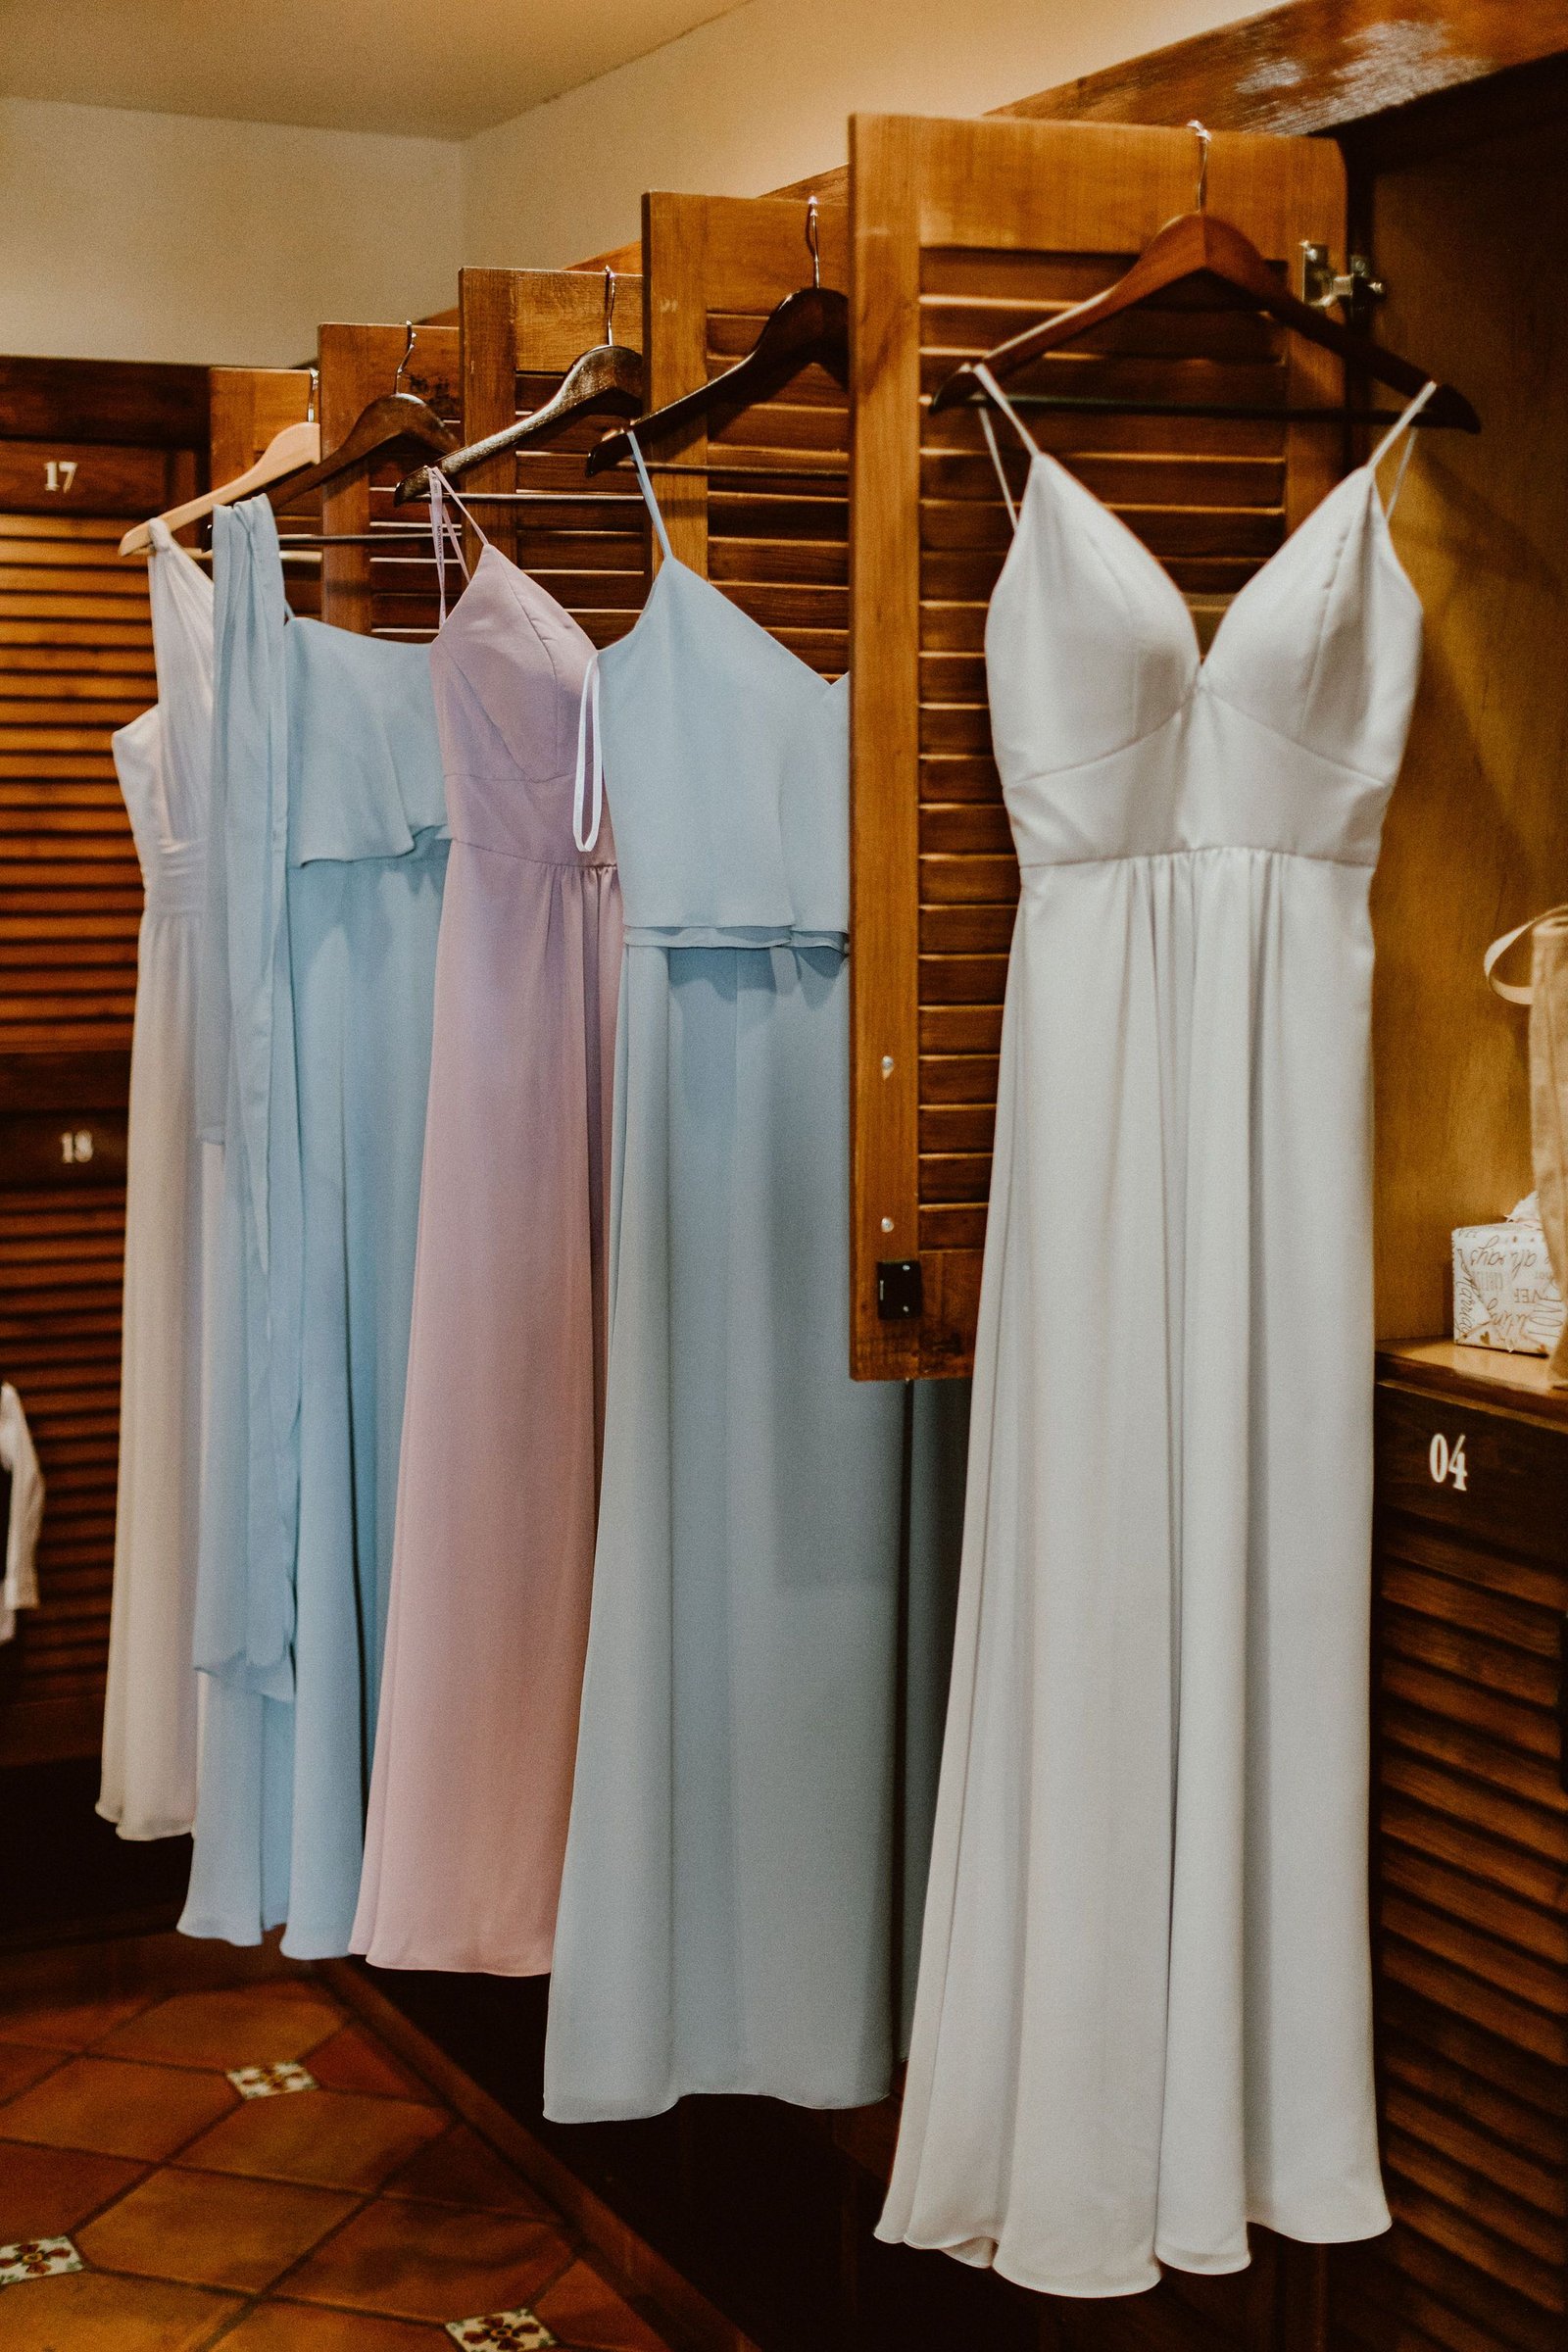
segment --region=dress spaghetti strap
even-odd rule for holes
[[[1368,463],[1368,475],[1375,481],[1383,460],[1397,440],[1407,432],[1415,417],[1439,389],[1436,379],[1432,379],[1418,392],[1381,440]],[[1392,518],[1415,444],[1412,437],[1406,441],[1396,475],[1393,488],[1385,503],[1385,514]]]
[[[599,655],[597,649],[589,658],[584,676],[580,704],[575,776],[572,805],[573,839],[578,852],[585,855],[596,846],[602,823],[605,779],[600,713]],[[587,737],[591,719],[593,741],[590,770]],[[591,773],[591,816],[584,802]]]
[[[447,616],[445,578],[446,543],[450,540],[466,582],[471,577],[457,523],[445,512],[445,502],[448,498],[470,526],[483,546],[490,544],[473,515],[448,479],[433,466],[427,469],[429,512],[438,576],[439,613],[443,625]]]
[[[1012,425],[1032,457],[1041,454],[1039,445],[1028,431],[1015,408],[1008,400],[989,368],[981,362],[973,370],[975,378]],[[1003,496],[1014,532],[1017,527],[1019,510],[1013,499],[1004,471],[988,407],[982,404],[979,411],[982,429],[1001,484]]]
[[[656,496],[640,446],[634,432],[629,435],[632,458],[642,491],[654,522],[663,556],[669,560],[674,560],[665,522]]]

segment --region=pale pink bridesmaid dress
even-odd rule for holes
[[[549,1971],[569,1806],[591,1586],[604,1394],[606,1294],[605,1222],[622,914],[608,820],[591,852],[574,848],[572,798],[580,694],[592,645],[571,615],[491,545],[431,649],[452,839],[438,952],[434,1033],[389,1622],[355,1945],[373,1965],[527,1975]]]

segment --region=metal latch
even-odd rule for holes
[[[876,1269],[877,1281],[877,1310],[879,1319],[888,1320],[913,1319],[923,1312],[923,1286],[920,1260],[916,1258],[900,1261],[878,1261]]]
[[[1375,275],[1370,259],[1365,255],[1351,254],[1346,274],[1335,273],[1326,244],[1303,240],[1300,245],[1301,267],[1301,298],[1312,308],[1327,309],[1337,302],[1343,302],[1352,320],[1365,315],[1372,304],[1386,296],[1386,284]]]

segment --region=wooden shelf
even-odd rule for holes
[[[1377,1350],[1378,1378],[1396,1379],[1417,1375],[1423,1386],[1440,1389],[1479,1402],[1568,1423],[1568,1388],[1552,1387],[1547,1378],[1547,1358],[1437,1340],[1389,1342]]]

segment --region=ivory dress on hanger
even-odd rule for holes
[[[1366,1886],[1372,1358],[1368,889],[1420,671],[1421,607],[1395,555],[1372,464],[1344,478],[1235,599],[1204,661],[1179,591],[1146,547],[1061,466],[1038,453],[986,627],[993,737],[1023,878],[1005,1000],[997,1137],[980,1311],[958,1627],[907,2088],[881,2236],[940,2249],[1060,2296],[1110,2296],[1153,2285],[1160,2264],[1221,2274],[1247,2264],[1249,2220],[1305,2241],[1355,2240],[1387,2228],[1374,2120]]]
[[[204,934],[197,1115],[224,1140],[224,1188],[195,1637],[195,1658],[209,1678],[191,1884],[181,1928],[245,1943],[285,1920],[284,1951],[306,1959],[347,1952],[357,1899],[389,1587],[446,840],[444,794],[427,647],[389,643],[288,615],[272,511],[262,498],[215,514],[216,639],[212,883]]]
[[[653,2115],[688,2092],[758,2092],[819,2108],[862,2103],[886,2092],[896,2037],[890,1999],[895,1802],[893,1780],[903,1391],[851,1381],[848,1368],[848,699],[672,555],[645,472],[641,474],[665,558],[637,626],[600,658],[588,700],[595,726],[593,839],[604,785],[613,808],[626,923],[617,1035],[611,1220],[611,1336],[601,1512],[577,1764],[550,1994],[545,2112],[562,2121]]]
[[[196,1003],[211,780],[214,587],[159,518],[150,525],[149,577],[159,703],[113,736],[113,751],[144,881],[129,1102],[122,1391],[114,1581],[98,1811],[131,1840],[185,1834],[195,1817],[197,1764],[197,1686],[192,1642],[198,1542],[203,1365],[203,1248],[216,1214],[220,1167],[212,1148],[199,1141],[194,1108]]]
[[[569,1804],[591,1582],[604,1402],[606,1218],[621,914],[609,826],[586,854],[574,848],[571,807],[575,742],[591,641],[563,606],[488,543],[457,607],[444,620],[430,653],[452,831],[436,970],[434,1034],[389,1624],[363,1883],[353,1943],[376,1965],[531,1974],[549,1971]],[[432,475],[432,517],[441,549],[441,488]]]

